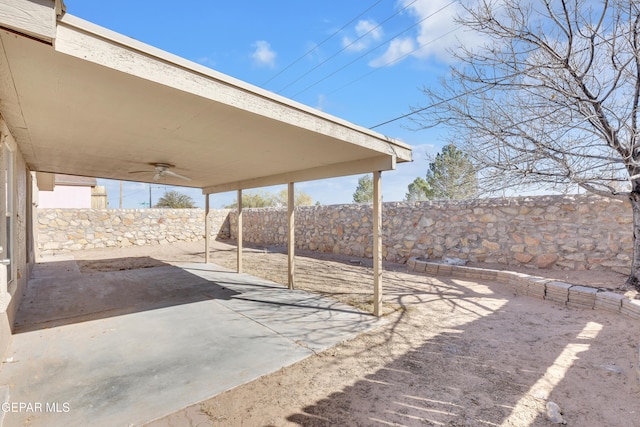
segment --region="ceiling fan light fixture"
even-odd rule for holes
[[[191,181],[191,178],[178,174],[169,169],[176,166],[171,164],[167,163],[152,162],[154,163],[149,163],[149,165],[154,167],[155,171],[153,178],[152,178],[155,182],[163,178],[168,175],[177,178],[189,181]],[[134,171],[128,173],[153,173],[154,171]]]

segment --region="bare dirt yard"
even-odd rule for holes
[[[408,271],[405,265],[388,264],[384,276],[385,323],[377,329],[184,410],[154,422],[154,426],[553,426],[547,414],[557,404],[567,425],[579,427],[640,426],[640,382],[637,377],[640,321],[604,311],[571,308],[552,302],[514,295],[505,284],[473,282],[447,277],[435,277]],[[373,274],[368,260],[305,252],[296,256],[296,287],[329,296],[366,310],[371,309]],[[203,241],[160,246],[88,251],[75,254],[82,269],[107,269],[152,268],[155,262],[203,261]],[[286,284],[288,257],[277,248],[246,249],[244,272]],[[556,272],[537,270],[533,274],[553,277],[578,284],[615,289],[625,278],[617,273],[587,272]],[[235,247],[216,241],[211,261],[228,268],[235,268]],[[144,260],[138,267],[134,257]]]

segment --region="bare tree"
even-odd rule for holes
[[[482,189],[520,188],[525,185],[564,191],[575,186],[599,195],[630,200],[633,210],[634,255],[627,285],[640,290],[640,143],[639,122],[640,76],[640,4],[635,0],[546,0],[533,2],[526,0],[499,1],[481,0],[475,7],[467,7],[458,20],[466,30],[474,31],[482,42],[478,47],[463,46],[452,52],[457,60],[448,78],[437,88],[424,88],[430,102],[427,107],[415,109],[417,122],[422,126],[446,124],[453,128],[451,142],[464,149],[481,169],[478,178]]]

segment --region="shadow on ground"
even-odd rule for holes
[[[228,300],[239,293],[228,288],[229,283],[210,281],[180,268],[149,257],[134,257],[96,260],[65,260],[40,263],[35,266],[16,317],[15,332],[19,333],[80,322],[214,299]]]
[[[303,426],[349,425],[354,426],[386,425],[409,426],[428,425],[473,426],[499,425],[512,426],[549,426],[550,422],[546,415],[546,403],[552,401],[559,405],[569,425],[631,427],[636,425],[640,404],[633,396],[640,394],[634,366],[636,342],[618,333],[621,325],[631,331],[638,326],[634,321],[607,313],[569,308],[535,299],[510,295],[497,285],[485,285],[453,279],[436,280],[422,276],[434,286],[410,286],[390,278],[390,292],[395,303],[402,306],[402,314],[382,332],[385,338],[351,353],[352,358],[370,359],[372,371],[355,381],[286,417],[287,421]],[[606,393],[613,388],[630,399],[619,401]],[[398,355],[392,354],[403,346],[409,350]],[[388,362],[376,365],[372,357]],[[424,331],[416,331],[423,324]]]
[[[202,410],[209,415],[210,425],[281,425],[291,423],[302,426],[324,426],[341,425],[360,426],[383,425],[416,426],[421,425],[542,427],[551,424],[546,416],[546,404],[551,401],[559,404],[569,425],[634,427],[640,410],[640,387],[635,376],[637,353],[636,321],[616,314],[593,310],[575,309],[530,297],[515,296],[506,285],[403,272],[403,266],[395,266],[395,271],[384,272],[384,293],[388,325],[255,382],[248,386],[226,392],[202,404]],[[304,256],[297,259],[297,286],[362,308],[371,296],[372,273],[367,265],[357,265],[349,259],[315,259]],[[282,279],[286,256],[275,251],[253,254],[245,259],[245,271],[277,281]],[[216,261],[229,267],[234,260],[222,254]]]
[[[14,402],[54,402],[69,412],[5,413],[2,425],[9,427],[25,425],[46,426],[91,425],[95,426],[138,425],[173,412],[292,364],[377,326],[381,321],[340,302],[299,290],[289,290],[272,282],[245,274],[238,274],[215,265],[193,262],[175,266],[145,257],[124,260],[100,259],[80,264],[70,259],[38,264],[34,270],[17,317],[17,331],[7,352],[9,360],[0,370],[0,392]]]
[[[516,296],[504,285],[386,270],[384,277],[385,306],[388,314],[386,324],[284,368],[239,387],[234,388],[192,407],[210,420],[197,425],[279,425],[324,426],[419,425],[540,427],[550,425],[544,413],[546,402],[553,401],[561,407],[570,426],[635,426],[640,409],[640,387],[635,375],[637,356],[637,321],[601,311],[575,309],[528,297]],[[268,300],[266,312],[256,305],[263,304],[271,289],[244,292],[230,284],[227,288],[242,293],[218,300],[202,297],[202,314],[213,315],[212,305],[226,306],[234,302],[234,312],[249,316],[285,337],[292,323],[302,337],[331,332],[332,326],[322,318],[309,322],[307,316],[297,313],[318,295],[301,294],[293,301]],[[368,304],[372,291],[372,272],[366,265],[355,265],[349,260],[297,258],[297,288],[329,296],[359,307]],[[180,376],[206,361],[208,350],[227,339],[223,353],[238,350],[236,358],[249,356],[245,348],[238,348],[238,337],[226,330],[219,331],[215,320],[193,322],[221,335],[196,352],[177,353],[170,364],[158,365],[154,375],[181,367]],[[286,254],[256,250],[245,257],[245,271],[283,284],[286,279]],[[217,251],[214,261],[231,269],[236,264],[234,251]],[[186,425],[181,411],[157,421],[153,426]],[[350,309],[332,304],[322,315],[335,320]],[[184,270],[208,282],[204,265],[195,263]],[[180,311],[171,322],[179,322],[192,311],[190,306],[178,306]],[[355,335],[360,320],[345,320],[343,326]],[[169,265],[139,269],[145,271],[171,272],[174,267]],[[143,337],[145,329],[124,316],[121,323],[137,327]],[[195,378],[210,387],[212,376],[206,373]],[[126,276],[134,271],[108,271],[99,274]],[[284,347],[274,353],[279,357],[289,355],[292,350]],[[148,366],[147,354],[139,356],[139,366]],[[291,316],[275,322],[270,320],[274,314]],[[115,367],[128,359],[119,356],[112,361]],[[254,355],[259,362],[268,353],[259,351]],[[245,343],[255,343],[263,335],[250,337]],[[135,389],[126,396],[138,396],[142,393]],[[111,399],[129,400],[116,394]],[[227,287],[226,282],[217,281],[218,286]],[[216,360],[209,369],[220,367]],[[238,365],[253,366],[248,360]]]

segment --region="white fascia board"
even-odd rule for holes
[[[11,30],[48,43],[52,43],[56,34],[56,2],[52,0],[3,0],[0,4],[0,26]]]
[[[377,171],[395,170],[396,162],[395,156],[378,156],[376,157],[335,164],[303,170],[264,177],[229,183],[211,186],[203,188],[203,194],[210,194],[245,189],[257,188],[282,184],[300,182],[366,173]]]

